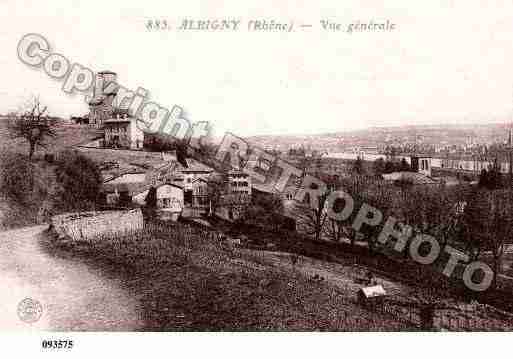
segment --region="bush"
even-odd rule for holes
[[[59,207],[67,210],[76,209],[84,210],[93,208],[100,198],[100,193],[102,182],[101,171],[94,161],[82,154],[77,152],[67,151],[60,154],[55,171],[56,171],[57,181],[62,188],[60,199]]]
[[[26,155],[15,153],[4,153],[0,159],[0,196],[6,200],[8,211],[4,215],[3,226],[29,225],[44,220],[50,215],[64,211],[93,209],[98,199],[102,181],[101,172],[93,161],[81,154],[69,151],[61,154],[58,161],[53,164],[45,162],[31,162]]]
[[[7,153],[2,156],[0,167],[1,174],[0,183],[0,192],[8,199],[20,204],[30,204],[32,191],[34,187],[34,179],[35,165],[28,160],[27,156],[16,153]]]

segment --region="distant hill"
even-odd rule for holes
[[[280,150],[302,146],[309,148],[333,152],[346,150],[356,146],[375,146],[387,144],[399,144],[419,142],[427,144],[452,145],[464,144],[470,141],[474,143],[487,144],[506,141],[508,137],[509,125],[504,123],[496,123],[492,124],[451,124],[429,125],[410,125],[398,127],[372,127],[368,129],[310,135],[283,135],[253,136],[246,138],[252,143],[263,148],[274,148]]]

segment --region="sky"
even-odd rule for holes
[[[0,114],[15,109],[31,95],[39,95],[54,116],[84,115],[88,110],[82,96],[62,93],[61,82],[50,78],[42,69],[34,69],[22,63],[16,55],[17,44],[26,33],[40,33],[50,42],[52,50],[96,71],[111,70],[117,73],[119,83],[132,90],[140,86],[150,91],[150,99],[170,109],[174,105],[182,106],[190,122],[208,121],[214,125],[217,133],[228,131],[242,136],[274,134],[310,134],[360,129],[372,126],[394,126],[419,124],[513,122],[513,3],[509,1],[434,1],[426,2],[366,0],[352,1],[253,0],[241,1],[138,1],[126,0],[117,3],[106,1],[52,1],[50,5],[41,1],[0,0],[0,69]],[[247,21],[264,19],[313,25],[290,33],[234,32],[210,32],[148,31],[145,25],[149,19],[166,19],[172,27],[177,27],[184,18],[197,20],[239,18],[244,26]],[[341,23],[345,29],[349,23],[388,20],[396,25],[395,31],[366,33],[326,32],[320,26],[321,19]]]

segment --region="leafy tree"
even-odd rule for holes
[[[264,210],[268,212],[276,212],[281,213],[283,210],[283,202],[278,194],[274,193],[260,196],[255,196],[253,204],[260,207]]]
[[[265,194],[254,197],[251,207],[246,211],[251,222],[265,228],[270,228],[273,232],[278,232],[283,224],[284,219],[282,214],[284,209],[283,202],[281,198],[278,194],[273,193],[269,194]]]
[[[479,179],[478,186],[482,188],[487,188],[489,187],[488,172],[486,169],[482,169],[480,174]]]
[[[364,174],[364,164],[362,158],[358,156],[356,160],[353,163],[352,172],[356,174],[356,175],[360,175]]]
[[[156,218],[157,202],[157,189],[155,186],[151,186],[149,189],[145,199],[145,204],[143,208],[142,209],[145,220],[151,220]]]
[[[102,178],[100,170],[94,161],[79,152],[66,151],[61,153],[57,162],[56,171],[57,181],[62,187],[63,191],[61,197],[61,207],[72,209],[86,209],[93,208],[98,201],[102,183]]]
[[[412,171],[411,167],[407,162],[405,158],[402,158],[402,160],[400,162],[398,170],[401,171]]]
[[[385,173],[385,162],[383,158],[379,158],[375,160],[373,164],[373,170],[375,175],[379,176]]]
[[[503,177],[500,170],[497,160],[495,160],[488,170],[484,169],[481,171],[479,179],[478,186],[489,190],[493,190],[497,189],[504,188],[504,184]]]
[[[395,162],[391,161],[386,161],[385,164],[384,173],[390,173],[395,172],[397,171],[397,167]]]
[[[157,191],[156,187],[152,186],[151,186],[148,191],[148,193],[146,196],[145,201],[146,207],[153,209],[156,209],[157,205]]]
[[[226,174],[211,174],[207,181],[207,200],[208,198],[210,208],[209,215],[213,216],[222,205],[223,196],[227,193],[227,182],[228,180]]]
[[[8,128],[11,138],[21,138],[27,141],[29,146],[29,160],[31,160],[37,147],[41,147],[45,148],[49,144],[45,141],[51,137],[55,137],[54,122],[48,117],[47,108],[40,103],[39,98],[34,98],[26,107],[26,109],[22,110],[18,113],[10,115]]]
[[[55,174],[53,166],[45,164],[44,162],[36,164],[29,160],[27,155],[23,155],[18,153],[4,153],[0,161],[0,192],[3,198],[8,201],[12,208],[18,208],[23,211],[24,218],[22,222],[26,224],[31,224],[36,217],[38,221],[43,221],[53,213],[55,203],[59,201],[62,189],[56,181]]]

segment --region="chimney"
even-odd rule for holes
[[[112,83],[116,83],[117,74],[111,71],[101,71],[96,74],[95,83],[93,91],[93,98],[98,99],[102,98],[103,99],[106,95],[110,95],[114,94],[117,86],[108,85]],[[109,90],[106,92],[105,90]]]

